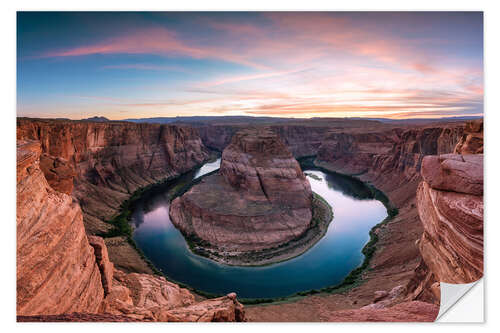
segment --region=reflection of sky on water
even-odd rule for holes
[[[133,215],[133,222],[138,226],[134,233],[134,239],[150,260],[170,278],[208,292],[221,293],[236,291],[240,297],[273,297],[284,296],[300,291],[319,288],[340,283],[347,274],[364,260],[361,250],[369,238],[369,230],[386,217],[386,210],[381,202],[371,199],[360,200],[348,195],[350,189],[341,189],[346,179],[334,183],[333,175],[327,175],[320,171],[306,171],[320,177],[321,181],[308,176],[313,192],[318,193],[331,204],[334,214],[334,218],[326,235],[312,248],[300,256],[284,262],[262,267],[244,267],[226,266],[191,253],[182,235],[171,223],[168,212],[169,205],[164,196],[153,197],[147,203],[150,210],[142,216],[140,203]],[[207,164],[198,170],[194,177],[198,177],[216,169],[221,165],[219,161]],[[136,218],[142,220],[139,225]],[[326,183],[330,180],[330,186]]]

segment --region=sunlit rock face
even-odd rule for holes
[[[454,148],[454,154],[444,154],[425,157],[422,162],[421,175],[423,180],[419,185],[417,192],[417,204],[419,216],[424,229],[422,236],[418,243],[422,259],[415,271],[415,275],[408,285],[409,299],[415,299],[433,302],[439,304],[440,299],[439,286],[440,282],[453,283],[469,283],[477,280],[483,276],[483,222],[484,218],[483,193],[483,119],[466,123],[463,135]]]
[[[275,247],[298,237],[307,230],[310,225],[312,216],[311,206],[312,202],[312,192],[308,181],[302,172],[298,163],[277,135],[269,129],[246,129],[234,135],[230,145],[223,151],[220,173],[205,178],[181,197],[173,201],[170,210],[170,215],[174,224],[187,236],[207,243],[214,248],[227,251],[252,251]]]
[[[422,168],[422,173],[424,180],[420,185],[417,192],[417,201],[420,218],[424,227],[424,233],[420,242],[420,249],[423,259],[438,281],[450,283],[470,283],[482,277],[483,267],[483,155],[450,155],[433,156],[425,157]]]
[[[40,160],[41,148],[39,142],[27,141],[18,141],[17,146],[17,315],[58,314],[76,312],[96,313],[105,294],[101,282],[101,275],[95,258],[93,249],[89,244],[84,229],[81,209],[71,196],[55,190],[49,185],[40,168]]]

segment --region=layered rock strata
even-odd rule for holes
[[[181,197],[174,200],[170,208],[170,215],[173,223],[189,238],[199,245],[218,253],[228,252],[225,256],[237,255],[247,252],[265,250],[285,244],[303,235],[311,227],[312,211],[312,194],[309,182],[302,172],[298,163],[275,133],[268,129],[246,129],[234,135],[231,143],[223,152],[221,166],[219,173],[205,178]]]
[[[43,154],[42,168],[51,186],[73,195],[79,202],[83,210],[85,226],[88,234],[97,234],[109,230],[110,225],[104,222],[112,218],[117,213],[122,202],[127,199],[137,189],[180,174],[188,171],[208,158],[208,152],[195,129],[184,126],[111,122],[68,121],[17,118],[17,136],[19,140],[26,139],[40,141]],[[76,173],[73,190],[70,180],[72,172]]]
[[[464,133],[455,148],[454,153],[461,154],[483,154],[483,119],[472,121],[467,123],[464,130]]]
[[[415,191],[421,179],[420,170],[424,156],[449,153],[453,151],[463,132],[464,125],[448,125],[437,127],[420,127],[409,129],[398,128],[387,131],[383,131],[360,133],[333,133],[329,135],[319,149],[316,160],[316,164],[333,171],[353,175],[364,181],[368,181],[385,192],[396,206],[401,206],[415,197]]]
[[[69,195],[56,191],[49,186],[40,167],[41,148],[39,142],[18,141],[17,146],[17,314],[22,315],[47,314],[57,314],[75,312],[97,312],[104,295],[99,269],[95,258],[93,249],[89,244],[86,236],[80,206]]]
[[[116,269],[110,260],[105,242],[101,237],[86,235],[80,206],[73,198],[52,188],[48,183],[40,167],[41,148],[39,142],[18,140],[17,147],[17,312],[19,321],[94,321],[240,321],[245,320],[243,307],[236,299],[236,294],[197,303],[194,297],[188,290],[168,281],[164,278],[147,274],[126,273]]]
[[[417,193],[418,211],[424,228],[424,232],[419,244],[423,260],[438,281],[449,283],[471,283],[482,277],[483,269],[483,155],[449,155],[431,156],[425,158],[422,167],[422,175],[424,180],[420,185]]]

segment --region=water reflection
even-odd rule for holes
[[[239,267],[223,265],[191,253],[184,239],[178,230],[173,227],[168,214],[169,206],[169,190],[190,181],[184,178],[158,194],[146,197],[137,205],[132,221],[136,227],[134,234],[134,240],[152,262],[168,276],[172,279],[192,286],[203,291],[221,294],[233,291],[237,292],[240,297],[257,298],[286,296],[300,291],[320,288],[340,283],[347,274],[364,260],[361,250],[369,238],[369,230],[387,216],[386,209],[380,201],[373,199],[371,192],[364,184],[339,175],[326,174],[317,170],[308,170],[308,178],[314,191],[324,197],[332,207],[335,216],[327,233],[315,246],[299,257],[284,262],[262,267]],[[220,164],[220,159],[212,163],[208,163],[190,176],[193,179],[217,169]]]

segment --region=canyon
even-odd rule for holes
[[[278,260],[281,261],[298,254],[291,249],[299,248],[304,251],[320,238],[315,233],[305,239],[313,223],[313,209],[327,209],[319,206],[323,202],[313,199],[311,188],[297,161],[275,133],[269,128],[252,128],[239,131],[233,135],[231,142],[223,151],[220,170],[217,174],[209,175],[183,195],[172,202],[170,209],[170,216],[173,223],[182,233],[196,244],[195,249],[218,261],[231,264],[246,265],[268,264]],[[273,253],[272,259],[268,254],[270,249]],[[328,221],[317,222],[327,225]],[[261,255],[270,259],[260,259]]]
[[[245,321],[242,305],[237,302],[235,293],[224,297],[197,302],[189,291],[160,277],[148,274],[126,273],[115,268],[109,257],[104,239],[97,236],[87,236],[84,226],[82,210],[76,200],[67,194],[53,189],[47,181],[41,168],[41,157],[42,147],[38,141],[18,140],[17,145],[17,313],[22,321],[30,321],[30,316],[34,316],[33,321],[50,320],[54,316],[76,313],[93,314],[97,320],[101,314],[108,321],[123,321],[123,317],[147,321]]]
[[[221,172],[226,182],[251,187],[257,184],[254,177],[241,176],[237,161],[242,151],[231,148],[233,136],[246,124],[161,125],[108,122],[45,120],[19,118],[17,125],[18,151],[17,173],[18,313],[21,319],[44,320],[56,319],[73,312],[94,314],[95,319],[116,316],[116,320],[158,320],[162,321],[195,320],[303,321],[398,320],[433,321],[439,309],[439,281],[472,281],[482,276],[482,121],[421,124],[386,124],[375,121],[354,120],[294,121],[267,125],[291,152],[285,159],[315,156],[315,165],[323,169],[351,175],[383,191],[389,199],[388,206],[400,213],[373,230],[378,240],[368,270],[363,272],[360,283],[344,291],[307,296],[292,302],[242,307],[233,293],[220,298],[197,301],[192,293],[152,273],[151,269],[124,237],[98,237],[110,232],[114,226],[106,222],[119,212],[121,204],[140,188],[176,177],[192,169],[210,157],[209,147],[222,151],[229,148]],[[47,254],[44,258],[38,257],[39,250]]]

